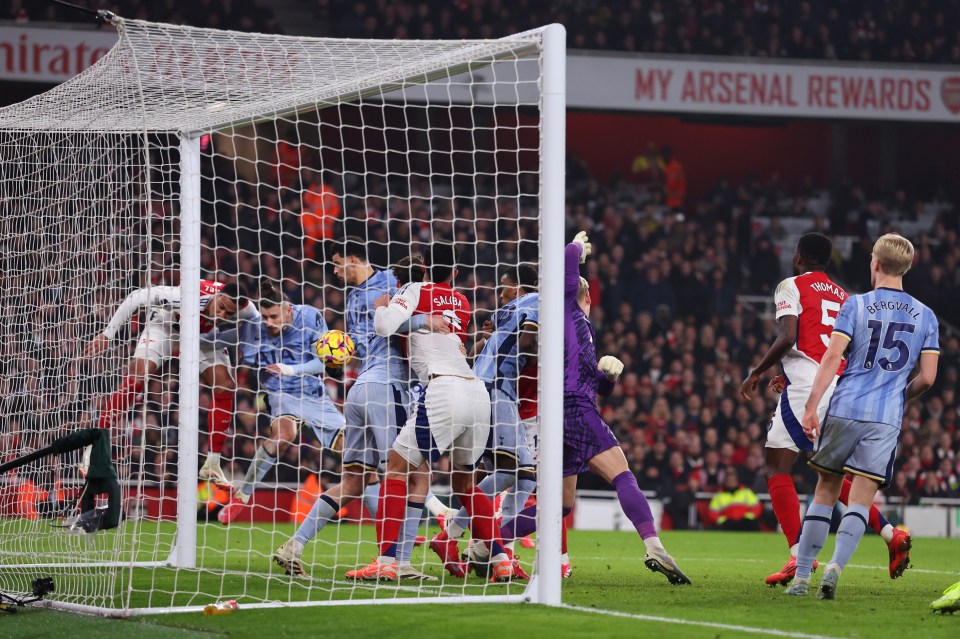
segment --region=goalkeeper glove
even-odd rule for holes
[[[598,369],[606,375],[608,379],[612,381],[618,378],[622,373],[624,366],[622,362],[614,356],[606,355],[601,358],[598,363]]]
[[[587,257],[592,253],[592,245],[589,241],[588,235],[585,231],[581,231],[573,238],[573,243],[580,244],[581,250],[580,262],[581,264],[585,262]]]

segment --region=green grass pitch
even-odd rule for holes
[[[186,594],[200,586],[237,594],[241,609],[234,614],[209,617],[196,613],[145,616],[127,620],[111,620],[27,607],[15,615],[0,615],[0,637],[123,637],[127,639],[210,637],[250,638],[363,637],[551,637],[723,637],[758,636],[871,638],[886,637],[960,637],[960,616],[931,615],[927,605],[960,577],[960,542],[947,539],[915,539],[912,567],[900,580],[890,581],[886,568],[886,548],[876,536],[867,536],[841,580],[836,602],[789,598],[763,584],[763,577],[781,566],[786,556],[782,535],[756,533],[664,532],[663,541],[695,583],[690,587],[674,587],[642,566],[643,544],[634,533],[570,531],[570,547],[575,573],[563,586],[564,609],[527,605],[391,605],[256,609],[244,609],[245,596],[276,599],[340,598],[327,588],[334,574],[322,565],[333,563],[333,545],[312,544],[306,558],[313,576],[310,589],[268,567],[268,555],[292,531],[284,526],[270,532],[261,528],[205,526],[199,530],[203,566],[228,571],[220,577],[211,572],[135,571],[131,582],[134,606],[148,601],[195,605],[209,602]],[[368,530],[363,542],[341,547],[336,560],[348,566],[354,557],[364,562],[375,553]],[[250,552],[254,553],[257,574],[241,574]],[[380,595],[412,596],[407,592],[381,585]],[[466,592],[478,592],[484,587],[480,579],[470,578]],[[461,592],[462,586],[443,586],[441,593]],[[353,590],[353,596],[370,597],[371,590]],[[508,587],[487,587],[489,593],[508,592]],[[833,536],[821,556],[830,557]]]

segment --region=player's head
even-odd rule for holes
[[[911,242],[905,238],[895,233],[889,233],[882,236],[875,242],[872,253],[871,266],[871,283],[875,287],[877,278],[880,274],[891,277],[900,278],[911,268],[914,257],[914,248]]]
[[[248,302],[248,295],[245,286],[238,282],[232,282],[227,284],[222,288],[210,299],[205,310],[210,318],[216,320],[228,320],[234,317],[239,309],[244,307]]]
[[[508,267],[501,276],[500,281],[500,293],[499,295],[501,304],[506,304],[512,301],[521,295],[536,291],[538,281],[538,273],[536,269],[528,264],[520,264],[520,265]]]
[[[330,251],[334,265],[334,275],[348,286],[355,286],[364,282],[370,276],[372,268],[369,263],[366,242],[361,238],[354,236],[348,236],[341,241],[334,243]]]
[[[268,278],[264,278],[260,283],[259,300],[259,309],[268,333],[272,335],[278,335],[292,322],[292,308],[286,296],[280,287]]]
[[[423,257],[421,253],[416,252],[407,257],[402,258],[391,268],[398,281],[398,285],[401,287],[411,282],[421,282],[425,274],[425,270]]]
[[[832,253],[832,241],[825,235],[816,232],[812,232],[803,235],[798,242],[794,259],[794,268],[799,273],[810,271],[825,271],[831,259]]]
[[[586,315],[589,317],[591,305],[592,304],[589,287],[589,284],[585,278],[580,277],[577,295],[577,303]]]
[[[435,241],[428,246],[424,253],[424,262],[430,281],[437,283],[449,282],[454,278],[457,272],[455,264],[455,256],[453,244],[440,241]]]

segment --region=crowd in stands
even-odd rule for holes
[[[124,18],[181,24],[192,26],[265,33],[280,33],[281,29],[268,0],[73,0],[70,4],[94,11],[105,10]],[[18,22],[92,22],[89,13],[44,0],[11,0],[4,18]]]
[[[869,0],[676,0],[610,0],[602,3],[579,0],[461,0],[454,2],[415,0],[302,0],[312,6],[321,36],[390,39],[453,39],[496,38],[555,22],[567,26],[569,48],[636,52],[939,64],[960,64],[960,2],[956,0],[888,0],[880,3]],[[107,9],[125,17],[209,27],[275,33],[281,30],[267,0],[166,0],[160,3],[143,0],[78,0],[74,4],[95,9]],[[88,21],[84,14],[43,0],[10,0],[8,14],[10,20]]]

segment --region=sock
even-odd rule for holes
[[[238,491],[246,495],[252,495],[255,485],[261,482],[266,475],[277,462],[278,458],[269,454],[262,445],[257,448],[254,459],[252,460],[241,485]]]
[[[802,525],[797,554],[797,563],[796,577],[809,580],[812,570],[813,562],[825,543],[829,532],[833,507],[821,504],[813,503],[808,509]]]
[[[144,387],[141,379],[126,376],[101,411],[98,421],[98,428],[109,428],[118,420],[123,418],[142,392]]]
[[[536,480],[525,478],[519,478],[513,488],[509,490],[503,498],[501,504],[501,510],[503,522],[515,518],[526,504],[529,497],[536,489]]]
[[[871,505],[867,522],[870,528],[879,533],[887,544],[892,540],[893,528],[889,521],[882,515],[875,505]],[[848,505],[849,492],[852,485],[850,480],[845,478],[842,484],[841,492],[838,500],[844,505]]]
[[[516,483],[516,474],[505,472],[495,472],[486,476],[476,487],[491,498],[509,488]],[[458,539],[469,526],[470,522],[470,518],[466,508],[461,507],[452,522],[448,522],[447,529],[448,536],[452,539]]]
[[[501,527],[501,537],[506,540],[513,540],[531,534],[536,531],[536,521],[537,505],[525,507],[515,518],[503,523]]]
[[[214,392],[212,396],[211,405],[207,415],[209,444],[210,453],[220,454],[222,450],[227,437],[227,432],[232,424],[234,396],[233,392]]]
[[[799,498],[792,477],[788,474],[778,474],[772,476],[767,480],[768,490],[775,515],[789,546],[794,546],[799,538],[801,527]]]
[[[205,465],[215,467],[219,467],[220,465],[221,454],[219,452],[217,453],[210,452],[208,453]]]
[[[645,497],[640,490],[635,475],[629,470],[625,470],[613,479],[612,484],[616,491],[621,506],[639,534],[644,539],[657,536],[657,532],[652,513]]]
[[[470,521],[473,537],[487,544],[491,559],[505,552],[500,533],[494,524],[494,510],[492,500],[476,485],[470,493],[462,497],[462,502],[470,516]]]
[[[449,509],[430,491],[425,502],[425,506],[430,514],[435,518],[442,514],[445,515]]]
[[[380,536],[378,540],[380,548],[379,554],[381,558],[396,558],[398,550],[398,541],[402,526],[405,520],[407,501],[407,484],[405,480],[388,479],[383,482],[382,497],[379,520],[381,524]]]
[[[846,566],[856,549],[867,527],[868,508],[858,504],[848,505],[847,511],[842,519],[836,535],[834,554],[830,562],[838,565],[842,569]]]
[[[405,513],[405,519],[401,531],[400,542],[396,561],[400,564],[409,564],[412,556],[415,540],[421,521],[424,508],[424,503],[416,502],[408,500]]]
[[[643,541],[648,552],[649,551],[665,551],[664,547],[658,536],[654,535],[649,537],[643,538]]]
[[[305,519],[295,533],[294,538],[300,543],[305,545],[322,530],[325,525],[336,515],[340,508],[338,504],[332,499],[325,495],[321,495],[316,501]]]
[[[569,559],[567,556],[568,549],[567,542],[567,530],[568,530],[566,518],[573,509],[564,506],[563,511],[562,528],[561,539],[561,543],[562,561],[561,563],[569,563]]]
[[[368,512],[373,520],[377,520],[378,516],[378,511],[380,499],[380,495],[381,483],[375,483],[369,484],[364,488],[364,492],[362,497],[362,501]]]

